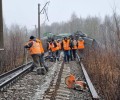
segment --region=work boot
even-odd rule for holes
[[[37,69],[37,74],[40,75],[45,75],[46,73],[46,69],[43,67]]]
[[[31,65],[30,71],[33,71],[36,66],[33,64],[32,63],[32,67]]]
[[[41,74],[44,75],[48,72],[46,70],[43,66],[41,69]]]

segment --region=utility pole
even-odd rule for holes
[[[3,40],[3,22],[2,9],[2,0],[0,0],[0,49],[1,51],[4,45]]]
[[[40,4],[38,4],[38,37],[40,40]]]
[[[38,38],[40,39],[41,38],[40,33],[40,15],[44,10],[45,12],[46,13],[45,7],[48,6],[46,5],[50,3],[50,1],[49,1],[47,2],[46,3],[42,9],[41,11],[40,8],[40,4],[38,4]],[[47,18],[48,20],[48,15]],[[47,15],[48,14],[46,14],[46,15]]]

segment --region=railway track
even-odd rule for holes
[[[78,60],[76,61],[72,61],[68,64],[64,64],[62,60],[61,61],[49,64],[50,65],[51,65],[49,72],[45,75],[44,76],[38,75],[37,75],[33,72],[32,72],[28,74],[13,86],[9,88],[7,92],[3,92],[2,95],[0,95],[3,99],[0,100],[4,100],[4,98],[10,98],[6,100],[97,100],[100,98],[95,90],[94,86],[93,86],[91,81],[88,81],[91,79],[85,73],[85,69],[83,65],[80,61],[78,54],[77,56]],[[65,83],[65,77],[66,77],[71,74],[69,73],[73,73],[76,77],[78,77],[82,80],[86,81],[89,89],[85,91],[77,91],[72,89],[68,89]]]
[[[7,88],[8,87],[16,81],[22,76],[26,73],[27,73],[31,71],[32,62],[28,62],[27,64],[24,64],[12,70],[1,75],[0,76],[0,91],[5,91]],[[45,57],[46,55],[47,57],[47,53],[45,53]],[[46,57],[45,58],[46,61]]]
[[[1,75],[0,76],[0,89],[1,91],[5,90],[5,89],[19,78],[20,78],[20,76],[24,74],[29,71],[30,71],[31,65],[32,67],[32,62],[28,62],[30,63],[22,65],[21,66],[13,70],[8,72]]]
[[[78,63],[74,62],[76,61],[72,61],[68,64],[62,64],[61,68],[57,70],[60,72],[57,74],[52,82],[50,87],[49,87],[44,95],[45,96],[41,99],[44,100],[99,100],[99,97],[91,81],[90,80],[90,79],[85,69],[83,64],[82,64],[78,55],[77,53]],[[78,91],[70,89],[69,90],[65,84],[65,78],[69,75],[71,74],[69,73],[73,73],[76,77],[78,77],[82,80],[86,81],[88,86],[88,89],[90,90],[82,91]]]

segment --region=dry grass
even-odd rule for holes
[[[85,62],[86,68],[89,74],[92,81],[96,87],[98,91],[98,92],[103,99],[108,100],[120,100],[120,64],[119,59],[120,57],[116,57],[118,56],[113,52],[109,50],[107,51],[99,48],[99,49],[94,50],[90,50],[86,49],[85,52]]]

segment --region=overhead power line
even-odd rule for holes
[[[47,1],[42,9],[40,9],[40,4],[38,4],[38,37],[40,40],[41,35],[40,37],[40,14],[46,13],[45,14],[48,21],[49,21],[48,15],[46,11],[46,6],[49,5],[50,1],[48,1],[48,3]]]

